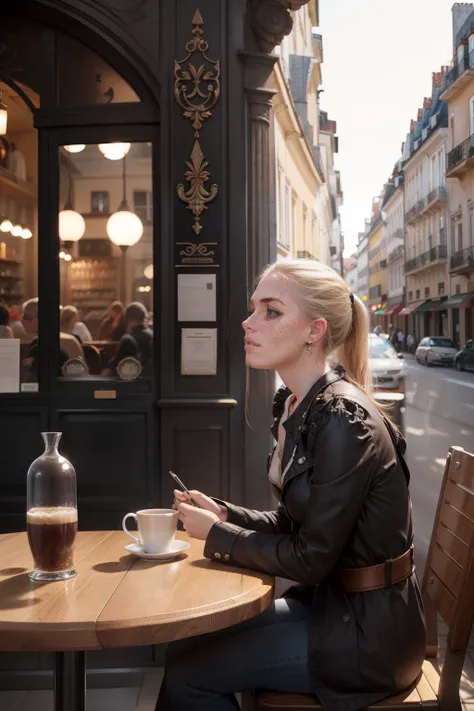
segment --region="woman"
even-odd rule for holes
[[[252,297],[249,318],[243,323],[247,366],[276,370],[287,388],[280,389],[275,400],[273,434],[278,441],[270,461],[269,477],[280,506],[273,512],[258,512],[213,499],[196,491],[190,492],[201,508],[186,504],[186,495],[175,491],[175,504],[188,535],[206,541],[204,555],[226,565],[251,568],[300,583],[262,615],[228,629],[170,645],[157,711],[230,711],[239,708],[233,692],[262,688],[317,694],[325,711],[356,711],[409,687],[419,674],[425,652],[425,631],[420,593],[413,565],[413,536],[407,470],[403,458],[404,442],[391,424],[384,420],[372,399],[368,362],[368,317],[362,302],[351,294],[342,278],[333,270],[315,261],[279,261],[265,270]]]
[[[86,325],[83,322],[79,321],[79,311],[74,305],[67,305],[61,309],[60,316],[60,332],[72,335],[81,343],[92,341],[92,337],[90,332]]]
[[[10,322],[10,314],[8,309],[5,305],[0,305],[0,339],[10,339],[14,338],[12,329],[9,324]]]
[[[122,302],[118,301],[114,301],[108,309],[107,313],[99,325],[97,335],[97,340],[108,340],[114,342],[118,342],[126,332],[126,328],[124,316],[125,308]]]

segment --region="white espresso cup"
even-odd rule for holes
[[[166,552],[170,547],[174,539],[176,533],[178,520],[178,512],[173,509],[145,509],[134,513],[127,513],[124,517],[122,523],[123,531],[131,538],[147,553],[157,553]],[[137,522],[139,538],[135,536],[127,529],[126,522],[129,517],[134,518]]]

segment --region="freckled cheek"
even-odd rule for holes
[[[275,323],[272,322],[272,327],[268,333],[268,337],[278,345],[278,344],[282,347],[297,347],[301,339],[302,338],[298,332],[296,323],[293,320],[289,321],[281,321],[275,320]]]

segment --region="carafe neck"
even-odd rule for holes
[[[45,447],[45,454],[57,454],[60,440],[62,433],[60,432],[43,432],[42,435],[44,441]]]

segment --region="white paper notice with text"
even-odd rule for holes
[[[0,393],[15,393],[20,391],[20,339],[0,339]]]
[[[178,321],[199,322],[212,321],[216,321],[216,275],[198,274],[178,274]]]
[[[181,362],[181,375],[216,375],[217,371],[217,329],[194,329],[182,328],[182,335]]]

